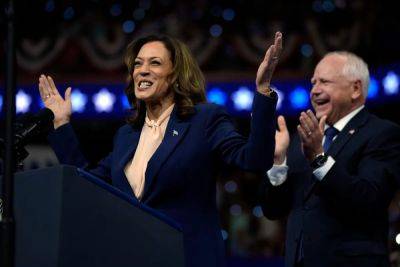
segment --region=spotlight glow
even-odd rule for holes
[[[232,94],[232,99],[234,103],[235,108],[240,111],[241,110],[251,110],[252,104],[253,102],[254,92],[252,91],[247,87],[243,86],[244,87],[240,87],[237,91]]]
[[[224,186],[225,190],[230,193],[234,193],[237,189],[237,184],[236,182],[231,180],[232,181],[228,181]]]
[[[370,78],[370,82],[368,90],[368,94],[367,98],[375,98],[378,94],[379,89],[379,85],[376,79],[372,77]]]
[[[298,87],[296,87],[290,94],[290,101],[294,109],[303,109],[307,107],[309,99],[309,95],[306,89],[300,86]]]
[[[127,33],[131,33],[133,32],[135,28],[135,24],[134,21],[130,20],[128,20],[124,22],[122,27],[124,32]]]
[[[383,84],[384,90],[387,95],[391,95],[396,94],[399,92],[399,77],[393,72],[391,71],[387,73],[387,74],[383,79]]]
[[[129,103],[128,99],[125,94],[122,94],[120,100],[121,98],[121,102],[124,109],[130,109],[131,107],[130,103]]]
[[[252,212],[255,217],[259,218],[263,217],[263,212],[261,207],[260,206],[256,206],[254,207]]]
[[[223,240],[226,240],[228,237],[228,232],[227,231],[222,229],[221,232],[221,233]]]
[[[218,37],[222,34],[223,30],[221,26],[217,24],[215,24],[211,26],[209,31],[212,36],[214,37]]]
[[[303,44],[301,47],[301,52],[304,57],[311,57],[313,53],[313,49],[311,45],[307,44]]]
[[[30,104],[32,103],[32,98],[21,89],[20,89],[16,95],[16,112],[19,113],[25,113],[29,111]]]
[[[219,88],[217,87],[212,87],[207,93],[207,100],[211,102],[220,105],[225,105],[227,100],[227,96],[225,92]]]
[[[280,110],[282,106],[282,103],[285,98],[285,96],[283,92],[275,88],[272,89],[277,93],[278,97],[277,108],[277,110]]]
[[[74,89],[72,92],[71,96],[72,108],[73,112],[76,112],[81,113],[85,110],[85,106],[87,102],[87,97],[85,94],[81,93],[79,89]]]
[[[95,106],[96,111],[99,112],[111,112],[113,108],[113,106],[115,102],[115,95],[111,93],[106,89],[108,88],[102,88],[99,92],[92,97],[92,100]]]
[[[398,245],[400,245],[400,233],[396,235],[395,240]]]
[[[234,19],[235,15],[235,11],[233,9],[229,8],[228,9],[224,9],[222,14],[223,18],[227,21],[232,21]]]

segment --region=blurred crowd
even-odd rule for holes
[[[199,0],[191,1],[153,0],[125,1],[60,1],[48,0],[32,1],[17,1],[17,29],[18,63],[21,73],[27,75],[47,71],[76,75],[80,77],[86,74],[96,72],[124,74],[122,58],[126,46],[133,38],[150,33],[165,33],[179,38],[188,44],[206,73],[219,72],[222,80],[228,76],[227,72],[252,72],[260,61],[273,33],[278,30],[284,32],[285,48],[280,63],[278,74],[298,77],[309,73],[322,55],[331,50],[349,50],[361,56],[372,66],[393,63],[400,55],[398,38],[391,38],[399,35],[400,25],[394,6],[387,1],[337,0],[277,1],[211,1]],[[4,16],[0,23],[5,24]],[[5,37],[3,30],[1,36]]]

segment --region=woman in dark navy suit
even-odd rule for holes
[[[269,47],[258,70],[256,80],[257,91],[254,96],[250,136],[246,138],[238,134],[226,112],[217,105],[206,103],[204,78],[197,63],[185,45],[173,38],[164,36],[150,36],[136,40],[128,46],[125,60],[129,73],[126,94],[135,111],[134,115],[128,119],[128,123],[119,129],[115,136],[112,152],[100,162],[92,172],[112,183],[116,187],[147,205],[176,220],[183,227],[186,266],[224,266],[224,251],[216,204],[216,176],[222,165],[234,166],[247,171],[263,173],[272,166],[274,151],[276,93],[270,89],[270,81],[282,49],[282,35],[278,32],[275,36],[274,44]],[[61,163],[82,167],[86,165],[86,161],[79,148],[78,141],[70,124],[71,108],[71,88],[67,88],[64,99],[59,93],[52,78],[42,75],[39,79],[39,91],[46,107],[51,109],[55,114],[54,125],[55,130],[49,135],[49,140]]]

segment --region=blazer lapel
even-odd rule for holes
[[[327,152],[327,154],[335,158],[338,154],[344,147],[346,143],[350,140],[353,135],[358,132],[359,128],[365,124],[367,122],[369,114],[365,107],[362,110],[351,119],[337,137],[332,143]]]
[[[141,129],[135,129],[131,128],[123,137],[123,142],[121,152],[119,152],[121,156],[117,164],[116,169],[119,174],[121,185],[124,189],[124,191],[132,197],[137,199],[135,195],[125,174],[125,168],[127,164],[133,157],[137,147],[141,133]]]
[[[177,118],[176,107],[175,107],[172,113],[167,126],[163,141],[149,161],[147,167],[145,177],[145,183],[143,195],[142,200],[146,199],[149,193],[149,190],[154,182],[154,179],[160,170],[160,169],[164,163],[175,149],[185,135],[191,123],[181,121]]]
[[[120,169],[124,172],[125,167],[129,160],[133,159],[134,151],[135,153],[140,138],[141,130],[142,129],[135,129],[131,128],[133,129],[127,133],[125,137],[124,135],[124,145],[126,149],[123,153],[122,152],[121,158],[118,163],[119,164],[118,169]]]

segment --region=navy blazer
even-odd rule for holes
[[[327,153],[334,158],[336,162],[320,183],[312,174],[312,170],[302,153],[298,136],[292,140],[288,151],[287,162],[289,169],[287,180],[281,186],[272,186],[266,178],[262,204],[264,213],[268,218],[275,219],[282,218],[288,215],[286,244],[285,249],[285,267],[294,267],[301,234],[303,243],[304,266],[311,267],[347,266],[356,267],[389,266],[388,257],[388,215],[387,210],[396,189],[400,173],[400,128],[396,125],[372,115],[364,108],[354,117],[349,122],[332,143]]]
[[[164,213],[178,222],[183,227],[186,266],[223,266],[225,253],[219,224],[218,211],[216,205],[216,177],[223,164],[233,165],[248,171],[263,173],[272,166],[274,150],[275,120],[275,109],[277,99],[264,96],[256,92],[254,99],[250,138],[245,138],[238,133],[225,111],[219,106],[212,104],[200,104],[195,106],[195,114],[187,119],[181,121],[177,116],[175,106],[168,123],[163,141],[149,161],[145,175],[145,185],[141,202]],[[135,198],[131,187],[124,173],[124,169],[130,159],[132,159],[139,140],[141,129],[134,129],[128,124],[119,129],[114,139],[113,151],[91,171],[104,179],[111,178],[113,185]],[[86,161],[79,148],[77,140],[71,126],[67,124],[50,133],[49,140],[61,163],[74,165],[80,167],[85,166]]]

